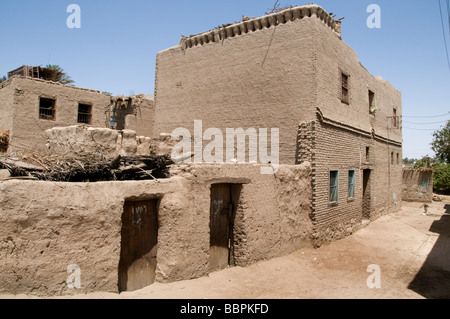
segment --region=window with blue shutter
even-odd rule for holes
[[[331,172],[330,170],[329,190],[329,204],[332,205],[337,205],[338,199],[338,171],[336,170],[332,170]]]
[[[355,170],[349,170],[348,173],[348,198],[354,198],[355,196]]]

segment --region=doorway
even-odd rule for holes
[[[211,187],[210,212],[210,255],[209,262],[211,271],[223,269],[230,265],[234,265],[234,222],[242,184],[213,184]]]
[[[157,212],[158,202],[157,198],[152,200],[136,201],[125,201],[122,217],[121,242],[121,248],[119,266],[119,277],[118,284],[119,292],[126,291],[131,291],[140,289],[153,283],[155,279],[157,245],[158,239],[158,216]]]
[[[362,204],[362,219],[365,220],[370,220],[371,214],[371,197],[370,182],[371,170],[369,169],[364,169],[363,172],[363,182],[362,197],[363,195]]]

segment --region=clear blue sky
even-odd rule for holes
[[[59,64],[75,81],[76,86],[126,95],[139,93],[152,94],[154,89],[155,58],[157,52],[178,44],[181,36],[195,34],[209,30],[223,24],[238,21],[244,16],[260,17],[274,5],[275,0],[230,0],[224,1],[208,0],[168,0],[164,1],[146,0],[69,0],[16,0],[0,2],[0,37],[2,45],[0,51],[0,76],[24,64],[33,65]],[[450,111],[450,71],[447,63],[438,0],[316,0],[326,11],[336,14],[337,18],[344,17],[342,28],[344,41],[356,51],[362,64],[375,76],[380,75],[391,83],[403,94],[403,115],[404,157],[415,158],[433,154],[430,148],[433,129],[439,129],[450,116],[428,118],[411,116],[430,116],[446,114]],[[368,4],[379,4],[381,11],[381,29],[369,29],[366,24]],[[67,6],[73,3],[81,7],[81,29],[69,29],[65,23],[69,15],[66,11]],[[450,51],[450,32],[445,0],[441,0],[448,46]],[[280,5],[303,5],[311,2],[281,0]]]

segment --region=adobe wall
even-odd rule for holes
[[[325,243],[348,236],[361,228],[363,219],[373,220],[384,214],[396,211],[401,208],[402,185],[401,174],[402,166],[396,162],[396,152],[401,159],[401,147],[390,145],[357,131],[353,131],[318,120],[312,122],[302,123],[299,127],[299,147],[298,162],[310,161],[312,166],[312,185],[313,189],[312,210],[312,216],[315,231],[314,236],[315,244],[319,246]],[[369,216],[365,216],[363,210],[363,169],[371,169],[369,194],[371,210]],[[330,170],[338,170],[338,203],[329,203],[329,192]],[[355,170],[355,196],[350,199],[348,195],[348,170]],[[394,152],[394,165],[390,163],[390,152]],[[366,161],[366,146],[370,149],[369,157]]]
[[[359,61],[358,56],[351,47],[334,34],[322,23],[316,19],[310,22],[314,25],[314,62],[316,71],[315,75],[316,85],[316,104],[325,116],[337,122],[354,127],[369,133],[374,129],[376,134],[402,143],[401,129],[388,129],[388,117],[393,116],[393,108],[397,108],[397,117],[402,115],[402,104],[401,93],[388,82],[378,77],[372,76]],[[350,95],[349,104],[341,102],[342,91],[341,78],[341,72],[349,75],[349,89]],[[374,115],[370,115],[368,91],[370,90],[375,93],[375,105],[378,109]]]
[[[13,111],[14,110],[11,106],[13,102],[13,88],[9,85],[9,81],[0,83],[0,131],[9,131],[11,136],[13,125],[12,126]]]
[[[248,164],[216,165],[180,165],[172,168],[173,177],[165,180],[145,181],[82,183],[61,183],[11,180],[0,182],[0,257],[2,261],[0,268],[0,293],[47,295],[60,295],[100,291],[117,292],[121,237],[121,217],[125,200],[159,198],[158,220],[159,224],[156,278],[156,282],[168,282],[199,277],[209,274],[209,239],[210,189],[213,183],[242,183],[242,187],[235,222],[235,265],[247,265],[257,261],[283,255],[311,244],[312,224],[309,218],[311,197],[310,164],[306,163],[298,166],[281,166],[276,175],[260,175],[260,166]],[[66,270],[69,264],[79,265],[81,272],[81,289],[69,289],[65,283],[69,275]]]
[[[13,131],[11,135],[10,146],[10,151],[21,151],[30,149],[41,150],[45,148],[46,137],[45,130],[55,127],[73,125],[77,124],[78,114],[78,103],[92,104],[92,122],[90,126],[105,127],[105,108],[110,104],[110,97],[97,91],[79,88],[42,80],[18,77],[13,77],[9,86],[14,90],[13,103],[7,106],[14,110],[13,123]],[[55,120],[49,120],[39,119],[39,97],[56,99],[56,105]]]
[[[153,128],[154,116],[155,112],[154,101],[144,98],[146,99],[141,99],[139,106],[137,110],[136,114],[130,114],[125,117],[125,129],[132,130],[136,131],[138,136],[153,137]]]
[[[280,164],[295,164],[296,138],[298,123],[312,117],[312,110],[314,105],[313,28],[311,21],[317,17],[306,17],[268,28],[264,27],[254,31],[186,48],[179,45],[157,53],[155,96],[156,109],[155,113],[154,136],[164,133],[170,133],[177,127],[187,128],[193,135],[193,120],[203,120],[203,128],[220,128],[225,135],[225,128],[269,128],[280,128]]]
[[[106,128],[98,128],[88,127],[84,125],[75,125],[66,127],[55,127],[45,131],[47,139],[46,144],[46,149],[50,154],[67,155],[75,155],[100,154],[105,157],[115,157],[118,155],[126,156],[139,155],[149,155],[152,142],[149,137],[136,136],[136,131],[130,130],[119,131]]]
[[[433,169],[403,169],[403,200],[405,201],[418,202],[431,203],[433,199]]]

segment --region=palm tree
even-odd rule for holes
[[[46,67],[41,69],[41,75],[43,79],[50,81],[57,82],[70,85],[74,83],[70,76],[67,75],[62,68],[58,65],[47,65]]]

